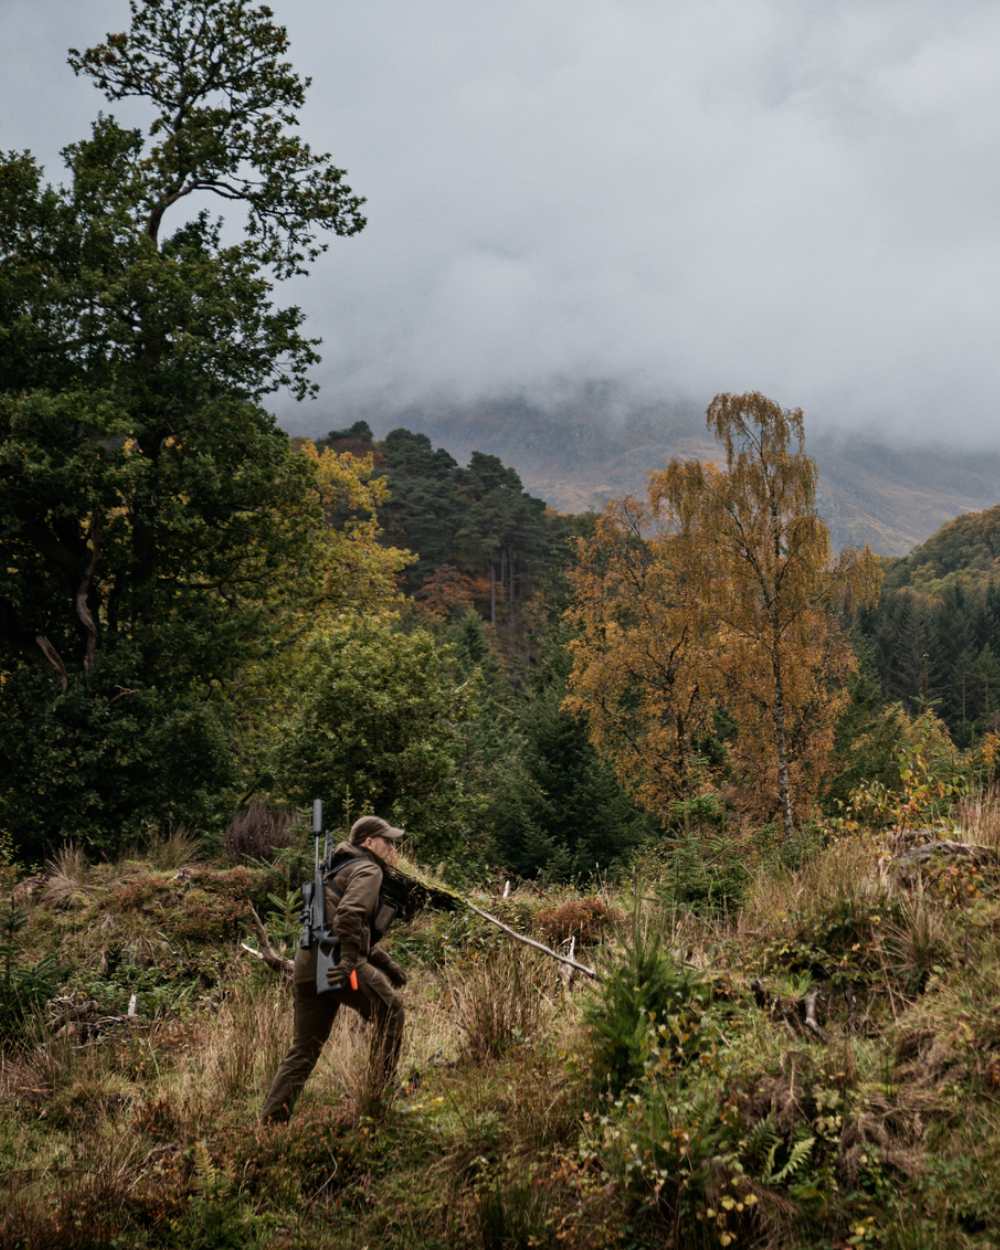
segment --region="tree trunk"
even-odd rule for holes
[[[774,642],[772,652],[772,666],[774,681],[774,695],[773,716],[776,750],[778,762],[778,778],[779,798],[782,815],[784,835],[788,839],[794,832],[794,823],[791,799],[788,760],[786,718],[784,702],[783,680],[781,659],[778,644]]]

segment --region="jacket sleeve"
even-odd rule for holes
[[[377,864],[365,862],[354,869],[337,906],[331,924],[331,929],[340,941],[340,961],[352,965],[357,965],[367,957],[369,950],[371,917],[377,905],[382,881],[382,872]]]

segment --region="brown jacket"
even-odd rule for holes
[[[367,849],[344,842],[337,846],[331,859],[331,870],[326,874],[324,887],[327,924],[340,942],[340,961],[353,967],[367,961],[384,971],[394,981],[405,980],[400,969],[385,952],[373,949],[392,919],[393,911],[386,908],[381,896],[383,873],[379,858]],[[295,962],[295,981],[313,980],[315,976],[315,951],[299,949]]]

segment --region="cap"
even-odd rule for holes
[[[349,840],[352,845],[359,845],[368,838],[378,837],[393,841],[403,838],[405,834],[403,830],[393,826],[383,819],[377,816],[372,815],[362,817],[355,821],[350,830]]]

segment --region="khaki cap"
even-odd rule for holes
[[[349,840],[352,845],[359,845],[368,838],[378,837],[393,841],[403,838],[406,834],[403,830],[393,826],[380,817],[372,815],[359,818],[352,826],[350,831]]]

